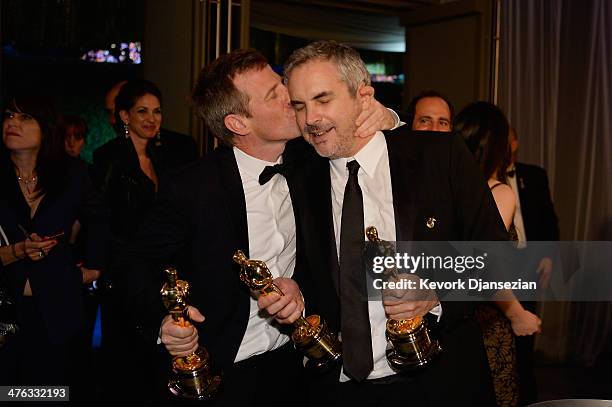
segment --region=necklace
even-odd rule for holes
[[[17,175],[17,177],[18,181],[23,183],[28,194],[29,195],[33,194],[32,193],[30,189],[30,184],[35,184],[37,181],[37,176],[25,177],[20,176],[22,175]]]

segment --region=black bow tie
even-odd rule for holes
[[[286,177],[288,170],[290,166],[286,162],[281,164],[277,164],[273,166],[266,166],[262,172],[259,177],[259,181],[260,185],[264,185],[276,174],[280,174]]]
[[[515,177],[516,171],[515,169],[510,170],[512,171],[508,171],[506,175],[511,178]]]

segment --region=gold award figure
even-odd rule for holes
[[[427,326],[426,320],[419,316],[414,318],[400,320],[388,319],[386,325],[386,335],[389,345],[386,353],[387,359],[392,368],[398,371],[407,371],[416,369],[426,365],[434,359],[442,350],[437,340],[431,340]],[[372,226],[365,229],[368,240],[379,245],[384,256],[395,256],[395,250],[392,244],[379,238],[377,229]],[[394,267],[385,269],[385,277],[390,278],[395,280],[399,279],[396,269]]]
[[[169,390],[176,396],[187,399],[204,400],[212,398],[217,390],[221,380],[219,376],[213,376],[210,372],[210,362],[208,353],[204,347],[198,347],[195,352],[183,357],[175,356],[172,363],[172,376],[168,383]],[[161,290],[162,299],[165,307],[171,315],[174,323],[187,328],[191,324],[188,312],[188,306],[187,302],[189,291],[188,281],[178,280],[176,268],[167,268],[165,272],[167,280]]]
[[[297,349],[306,355],[308,359],[306,366],[317,370],[326,370],[341,358],[341,346],[334,333],[330,332],[324,320],[319,315],[311,315],[305,318],[300,316],[293,324],[294,330],[291,337]],[[266,295],[274,292],[283,297],[283,292],[274,284],[272,275],[264,261],[248,259],[242,251],[238,250],[233,257],[233,261],[241,266],[240,279],[254,292],[259,295]]]

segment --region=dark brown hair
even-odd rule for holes
[[[57,132],[58,117],[53,104],[49,98],[41,96],[31,95],[21,95],[10,98],[4,110],[10,110],[14,112],[23,113],[30,115],[36,120],[41,130],[41,144],[36,161],[36,165],[35,169],[38,179],[37,185],[35,190],[40,194],[57,191],[63,187],[65,179],[66,162],[67,156],[64,149],[64,141],[62,136]]]
[[[63,115],[60,120],[59,127],[59,133],[65,140],[68,136],[73,137],[77,140],[86,139],[88,131],[88,127],[86,121],[79,116],[75,115]]]
[[[496,106],[488,102],[478,101],[468,105],[457,115],[454,125],[455,132],[463,137],[469,149],[474,155],[486,179],[493,178],[505,183],[505,173],[510,163],[511,155],[509,140],[509,124],[503,112]]]

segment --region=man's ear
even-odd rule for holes
[[[363,100],[364,99],[369,99],[373,98],[375,93],[375,89],[372,86],[368,85],[362,84],[359,88],[357,92],[357,97]]]
[[[249,131],[248,124],[245,117],[240,115],[232,114],[228,114],[230,115],[225,116],[224,121],[225,127],[233,133],[239,135],[246,135]]]
[[[369,85],[362,84],[359,88],[356,95],[357,99],[361,102],[362,108],[365,109],[369,108],[374,99],[374,95],[375,91],[373,87]]]

